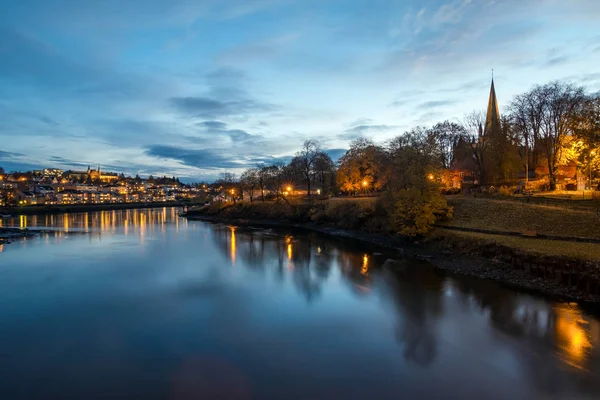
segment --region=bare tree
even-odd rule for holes
[[[466,129],[461,125],[457,123],[446,121],[437,124],[429,131],[437,157],[439,157],[442,168],[450,169],[455,159],[458,147],[461,142],[461,138],[464,138],[468,135]]]
[[[523,149],[524,150],[522,155],[526,172],[526,181],[528,181],[530,167],[535,169],[538,163],[538,156],[540,149],[541,128],[544,115],[545,101],[545,91],[540,87],[536,87],[530,91],[515,97],[509,106],[510,118],[522,141]]]
[[[320,148],[317,142],[313,140],[308,140],[303,143],[301,150],[297,152],[295,158],[299,164],[303,177],[306,183],[307,189],[307,193],[310,198],[311,194],[311,181],[315,162],[319,153],[320,153]]]
[[[259,168],[250,168],[243,172],[240,177],[240,185],[243,191],[247,192],[251,203],[254,198],[254,193],[259,184]]]
[[[269,168],[271,167],[266,166],[262,166],[258,168],[257,179],[257,184],[259,189],[261,193],[261,198],[264,203],[265,200],[265,191],[267,188],[269,181]]]
[[[319,152],[315,160],[314,167],[314,174],[315,178],[319,181],[322,195],[330,189],[332,180],[335,176],[335,164],[327,154],[323,152]]]
[[[572,133],[572,129],[571,118],[576,115],[585,98],[584,89],[571,84],[557,81],[545,85],[539,89],[543,93],[544,109],[543,117],[541,127],[541,131],[544,142],[544,149],[549,171],[549,183],[551,191],[556,188],[556,175],[558,167],[558,160],[561,159],[563,147],[566,137]]]
[[[483,127],[485,123],[485,112],[480,110],[481,111],[473,111],[465,116],[463,125],[468,133],[471,137],[471,150],[472,156],[476,163],[479,171],[481,185],[486,179],[485,163],[486,154],[488,147],[488,138],[484,136]]]
[[[234,173],[224,172],[219,175],[219,179],[215,182],[220,185],[227,194],[231,196],[234,203],[238,195],[237,191],[240,189],[238,187],[239,183]],[[238,193],[243,194],[244,193]]]

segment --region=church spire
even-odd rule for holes
[[[500,132],[500,117],[496,94],[495,90],[493,76],[492,79],[490,93],[488,104],[484,134],[486,136],[496,133]]]

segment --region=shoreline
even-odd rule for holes
[[[59,205],[27,206],[23,207],[0,208],[0,214],[7,214],[13,217],[21,215],[41,215],[52,214],[75,213],[84,212],[107,211],[129,209],[159,208],[166,207],[182,207],[187,205],[181,202],[154,202],[150,203],[115,203],[93,204]]]
[[[402,237],[356,230],[343,229],[316,223],[300,223],[286,220],[232,218],[224,218],[215,216],[187,215],[181,215],[187,219],[214,223],[223,223],[241,226],[288,228],[306,230],[337,237],[353,239],[398,252],[399,256],[413,258],[429,262],[435,267],[449,272],[455,275],[490,280],[509,287],[531,293],[543,295],[549,298],[564,301],[574,301],[600,312],[600,295],[588,293],[572,286],[570,287],[558,281],[555,276],[538,276],[530,265],[518,265],[501,257],[467,254],[450,250],[445,244],[443,239],[436,242],[430,241],[414,242]]]

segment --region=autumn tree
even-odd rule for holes
[[[426,127],[418,126],[391,140],[388,144],[387,148],[389,156],[389,168],[390,168],[388,184],[392,190],[416,188],[419,190],[429,186],[429,181],[439,173],[442,167],[435,141],[431,140],[431,136],[429,131]]]
[[[600,95],[587,97],[583,102],[579,110],[572,116],[571,121],[572,130],[578,146],[577,161],[579,166],[590,174],[590,181],[592,178],[592,173],[597,173],[600,169]]]
[[[384,150],[369,140],[364,138],[360,138],[355,140],[350,144],[350,148],[340,159],[336,177],[338,185],[343,192],[351,193],[355,193],[366,187],[373,190],[380,190],[386,185],[387,169],[386,161],[387,156]]]

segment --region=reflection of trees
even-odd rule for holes
[[[323,251],[328,246],[313,238],[309,240],[295,240],[292,235],[282,236],[268,234],[264,231],[258,231],[249,229],[218,226],[214,226],[213,230],[216,247],[233,262],[234,258],[240,261],[248,268],[262,270],[272,266],[278,279],[283,280],[287,274],[295,286],[309,302],[318,297],[321,292],[321,285],[329,276],[332,264],[332,257]],[[231,253],[233,238],[235,242],[235,253]]]
[[[434,361],[437,353],[437,342],[435,326],[435,321],[442,312],[442,298],[443,280],[437,276],[432,268],[412,265],[403,266],[399,263],[400,268],[393,272],[389,271],[384,272],[386,279],[389,283],[389,291],[399,314],[399,320],[396,335],[397,340],[404,345],[404,357],[408,360],[423,366],[428,366]]]
[[[507,290],[493,283],[475,280],[452,281],[452,286],[460,291],[462,300],[489,314],[489,319],[496,332],[517,340],[523,346],[523,350],[515,354],[520,357],[520,365],[535,386],[548,393],[558,394],[574,377],[591,392],[600,394],[600,384],[595,379],[600,372],[600,322],[588,317],[575,305],[558,303],[554,304],[536,300]],[[563,361],[563,365],[556,363],[556,355]],[[571,367],[564,369],[565,364]]]

